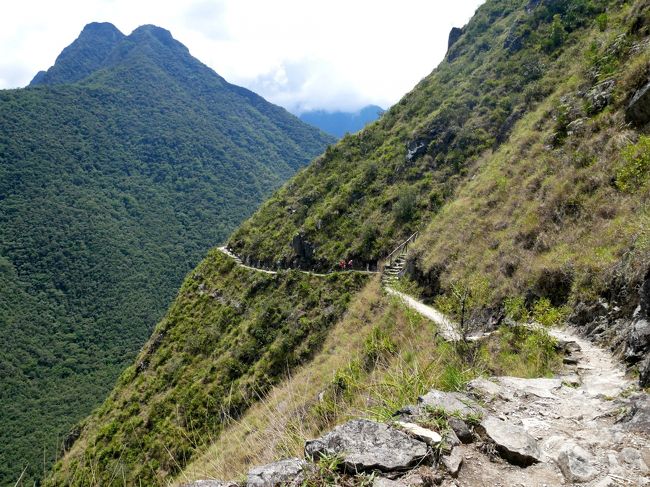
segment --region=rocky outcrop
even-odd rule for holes
[[[292,240],[292,247],[296,255],[299,264],[307,264],[311,263],[314,257],[315,249],[312,243],[306,240],[305,236],[302,234],[296,234]]]
[[[570,332],[550,330],[563,351],[575,357],[576,363],[565,364],[563,374],[555,378],[528,379],[513,377],[478,378],[469,383],[468,394],[432,390],[419,398],[418,405],[403,406],[394,416],[395,422],[390,425],[367,420],[354,420],[339,426],[320,438],[305,443],[306,458],[315,462],[324,457],[340,459],[335,470],[326,472],[336,485],[357,485],[368,480],[370,472],[375,487],[514,485],[564,485],[586,483],[599,487],[611,484],[610,479],[623,479],[630,485],[650,485],[647,481],[650,459],[650,402],[644,391],[631,392],[636,387],[624,374],[624,368],[613,359],[612,355]],[[291,459],[250,470],[247,486],[322,485],[323,468],[301,459]],[[196,487],[230,487],[234,484],[191,484]],[[440,434],[430,429],[433,423],[440,425]],[[472,429],[479,414],[483,415],[482,421]],[[646,302],[639,309],[646,311]]]
[[[494,443],[497,451],[502,457],[511,463],[521,466],[526,466],[542,461],[542,456],[541,451],[536,440],[522,428],[508,422],[499,419],[493,416],[489,416],[481,422],[480,427],[487,438]]]
[[[615,80],[607,80],[597,84],[587,91],[585,95],[588,105],[588,113],[592,115],[600,112],[607,107],[612,99],[615,86]]]
[[[644,387],[650,385],[650,269],[646,274],[639,291],[639,303],[633,315],[632,330],[628,337],[626,345],[625,356],[626,361],[631,364],[639,364],[640,385]]]
[[[246,487],[277,487],[281,486],[285,487],[298,486],[302,485],[309,473],[314,470],[314,466],[303,459],[295,458],[290,458],[259,467],[250,470],[247,477]]]
[[[353,420],[336,428],[321,438],[307,442],[305,448],[305,455],[310,458],[317,459],[324,456],[340,456],[344,470],[351,473],[378,471],[386,472],[406,470],[423,461],[428,456],[428,449],[425,443],[415,439],[403,432],[392,428],[385,424],[367,420]]]
[[[426,154],[428,146],[428,141],[424,139],[417,139],[412,141],[407,144],[407,149],[406,162],[413,162],[421,157]]]
[[[626,109],[625,113],[627,121],[640,128],[650,122],[650,82],[648,82],[634,94]]]
[[[460,38],[463,34],[463,28],[453,27],[452,28],[449,34],[448,41],[448,49],[450,49]]]

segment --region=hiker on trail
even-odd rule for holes
[[[353,260],[349,260],[348,264],[348,268],[351,270],[353,266]]]
[[[339,266],[341,270],[344,270],[346,267],[345,259],[344,261],[343,259],[339,261]]]

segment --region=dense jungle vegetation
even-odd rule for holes
[[[126,37],[109,24],[90,24],[47,73],[40,73],[30,88],[0,91],[0,367],[0,485],[13,484],[26,466],[25,482],[41,477],[54,459],[68,430],[104,399],[120,373],[130,364],[173,298],[184,276],[270,193],[333,140],[247,90],[232,85],[188,54],[187,49],[163,29],[146,25]]]

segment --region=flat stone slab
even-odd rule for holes
[[[554,391],[559,390],[562,386],[562,380],[558,378],[554,378],[550,379],[546,378],[531,379],[527,379],[512,377],[499,377],[498,380],[501,385],[514,390],[520,393],[534,395],[541,398],[556,398]]]
[[[487,402],[490,402],[496,399],[501,399],[507,401],[512,400],[512,394],[507,394],[503,387],[499,384],[491,380],[484,378],[478,378],[469,382],[468,387],[469,391],[474,395],[481,398]]]
[[[265,487],[288,486],[300,486],[305,479],[306,474],[314,468],[313,465],[302,459],[296,458],[291,458],[254,468],[248,472],[246,487]]]
[[[481,427],[488,438],[495,443],[498,453],[509,462],[521,466],[527,466],[542,461],[542,453],[536,440],[522,428],[511,423],[503,421],[493,416],[487,416],[481,423]]]
[[[367,420],[354,420],[339,426],[319,439],[306,442],[305,455],[310,458],[317,459],[323,456],[337,456],[341,457],[344,470],[351,473],[377,470],[386,472],[406,470],[413,467],[422,461],[428,454],[428,448],[425,443],[385,424]]]
[[[207,479],[205,480],[199,480],[189,483],[183,484],[179,487],[239,487],[236,483],[232,482],[228,482],[219,480],[213,480]]]
[[[395,424],[401,428],[402,430],[406,432],[429,445],[434,445],[440,443],[442,439],[441,435],[434,431],[420,426],[414,423],[399,421],[398,420]]]
[[[484,414],[485,410],[467,395],[455,392],[445,392],[433,389],[424,395],[418,398],[418,402],[420,406],[438,409],[444,409],[448,414],[459,413],[462,415],[479,414]]]
[[[377,477],[373,482],[373,487],[408,487],[406,484],[397,480],[393,480],[382,477]]]

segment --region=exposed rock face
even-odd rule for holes
[[[583,483],[591,481],[598,476],[598,470],[593,466],[594,460],[591,454],[578,445],[572,442],[568,442],[562,448],[558,456],[557,463],[567,482],[574,483]]]
[[[381,477],[377,477],[373,482],[373,487],[407,487],[407,484],[404,483],[396,480],[393,480]]]
[[[596,85],[588,91],[585,95],[589,105],[589,112],[593,114],[601,112],[610,102],[612,98],[615,85],[615,80],[607,80]]]
[[[522,428],[489,415],[481,423],[481,427],[488,438],[496,445],[496,449],[502,457],[511,463],[521,466],[527,466],[542,460],[542,455],[537,441]]]
[[[315,249],[313,245],[305,239],[304,235],[300,234],[295,235],[292,241],[292,247],[297,256],[299,262],[304,263],[308,263],[312,261],[314,256]]]
[[[450,413],[458,412],[463,415],[476,414],[480,414],[484,413],[484,409],[468,396],[464,394],[453,392],[446,392],[440,391],[433,389],[425,395],[418,398],[418,402],[421,406],[433,408],[441,408]]]
[[[650,402],[645,394],[641,393],[640,395],[631,398],[631,407],[629,412],[623,419],[626,428],[629,430],[641,432],[646,432],[650,431]]]
[[[494,381],[483,378],[478,378],[469,382],[468,387],[472,394],[480,398],[484,401],[489,403],[497,399],[508,400],[512,398],[511,394],[505,396],[505,392],[501,386]]]
[[[650,121],[650,82],[649,82],[636,92],[626,109],[626,119],[631,123],[638,127],[644,126],[646,124]]]
[[[463,31],[461,28],[453,27],[452,28],[449,34],[448,41],[448,49],[450,48],[459,40],[463,33]]]
[[[406,162],[412,162],[418,159],[424,155],[427,151],[428,141],[420,139],[412,141],[407,144],[407,149]]]
[[[405,470],[423,461],[428,454],[428,449],[426,444],[400,431],[391,428],[384,424],[366,420],[353,420],[336,428],[321,438],[307,442],[305,448],[306,456],[316,459],[325,455],[330,456],[337,455],[341,456],[343,468],[348,472],[352,473],[377,470],[386,472]]]
[[[650,385],[650,269],[646,274],[639,293],[639,304],[633,315],[633,319],[632,330],[627,339],[625,354],[626,361],[631,364],[640,363],[639,369],[640,373],[640,385],[644,387]]]
[[[265,487],[288,486],[300,486],[305,479],[305,474],[315,467],[304,460],[296,458],[290,458],[259,467],[257,467],[249,471],[246,484],[247,487]]]
[[[511,53],[515,53],[522,49],[524,45],[525,40],[529,37],[530,33],[530,29],[521,31],[521,27],[525,23],[521,20],[512,25],[504,42],[504,49],[508,50]]]

